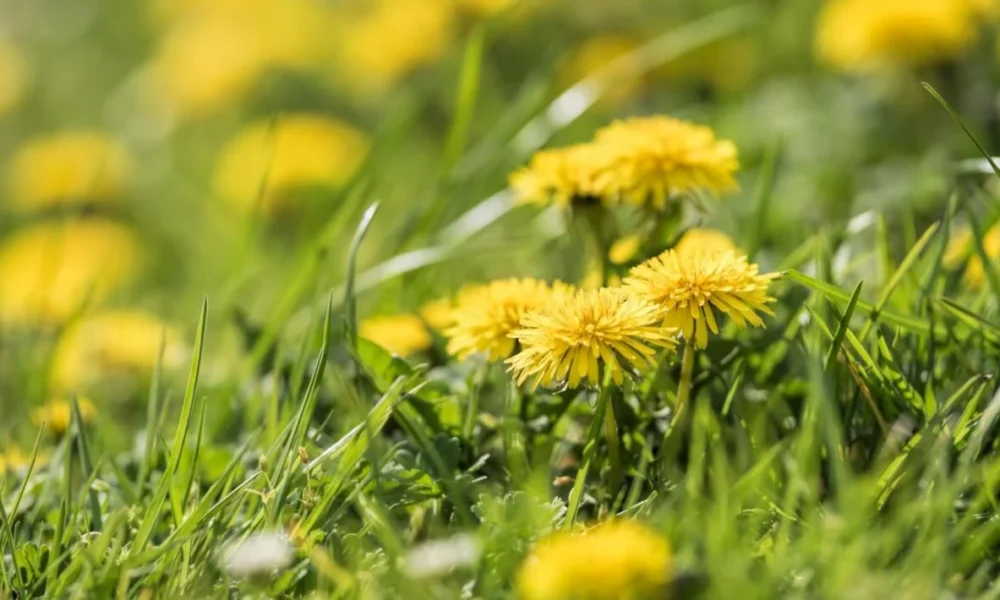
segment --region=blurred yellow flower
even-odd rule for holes
[[[113,373],[143,374],[152,372],[159,358],[162,344],[164,367],[178,365],[183,355],[180,333],[148,313],[129,311],[116,311],[87,316],[69,326],[62,334],[55,349],[51,364],[49,381],[51,390],[61,393],[72,393],[84,391],[91,384]]]
[[[667,598],[673,573],[673,561],[670,546],[662,536],[635,521],[623,519],[606,522],[582,533],[557,533],[539,542],[526,559],[517,577],[516,584],[518,596],[521,600],[649,600]]]
[[[332,10],[323,3],[312,0],[218,0],[211,2],[200,0],[159,2],[160,18],[172,25],[163,37],[150,66],[150,100],[183,117],[196,116],[226,107],[246,94],[263,74],[275,68],[303,69],[324,64],[331,57],[332,49],[329,34],[334,18]]]
[[[4,115],[17,106],[20,102],[27,84],[28,74],[26,61],[19,50],[5,38],[0,37],[0,116]]]
[[[529,278],[496,280],[484,285],[475,286],[461,291],[453,315],[453,324],[444,333],[449,338],[447,352],[463,360],[476,353],[484,353],[490,361],[498,361],[508,357],[515,351],[515,340],[509,335],[520,326],[522,315],[544,305],[554,296],[554,287],[543,281]],[[556,284],[556,289],[561,291],[568,288],[563,284]]]
[[[458,9],[466,11],[478,16],[490,16],[498,13],[517,3],[519,0],[454,0]]]
[[[40,426],[44,424],[47,431],[58,437],[67,433],[72,423],[72,405],[70,400],[62,398],[55,398],[49,400],[43,405],[32,410],[31,417],[33,422]],[[82,421],[86,424],[92,422],[97,414],[97,408],[88,398],[78,397],[77,401]]]
[[[98,303],[133,276],[137,269],[140,244],[135,234],[126,226],[104,219],[85,219],[66,222],[44,222],[18,231],[0,244],[0,323],[31,325],[53,324],[67,319],[88,304]]]
[[[286,207],[288,193],[302,187],[314,186],[337,187],[353,176],[368,151],[368,142],[364,134],[349,125],[328,117],[316,114],[298,113],[280,117],[271,121],[260,121],[252,124],[237,134],[222,152],[215,175],[215,187],[218,194],[238,208],[249,211],[258,210],[267,215],[279,212]],[[262,189],[266,190],[263,197],[259,197]]]
[[[339,67],[357,88],[364,92],[379,92],[420,67],[435,61],[443,55],[452,43],[455,15],[454,6],[447,0],[372,0],[364,4],[366,10],[345,20],[339,35]]]
[[[620,57],[636,50],[639,46],[639,42],[630,36],[608,34],[593,37],[584,41],[559,67],[558,77],[563,87],[568,87],[594,75]],[[604,97],[612,103],[620,103],[636,93],[642,86],[642,78],[638,76],[629,77],[619,76],[614,79],[614,86],[608,86]],[[605,82],[599,79],[600,84]]]
[[[974,246],[973,232],[970,228],[964,227],[954,232],[944,255],[943,262],[949,268],[957,268],[965,263],[963,279],[970,288],[977,289],[983,288],[987,280],[987,276],[985,266]],[[996,224],[984,234],[982,242],[984,254],[1000,268],[1000,224]]]
[[[766,294],[770,281],[778,277],[777,273],[759,275],[759,265],[749,264],[746,257],[732,252],[704,251],[696,249],[682,251],[670,250],[633,268],[624,282],[625,287],[637,296],[657,305],[663,312],[665,326],[678,328],[685,339],[694,342],[701,348],[707,347],[708,331],[717,334],[719,330],[714,311],[717,310],[728,316],[741,328],[747,323],[761,328],[763,322],[755,311],[774,316],[766,304],[775,300]]]
[[[594,290],[582,290],[566,294],[556,294],[535,310],[524,314],[520,327],[511,334],[520,343],[521,351],[507,361],[519,385],[532,378],[533,385],[551,387],[564,382],[572,388],[584,381],[596,386],[601,380],[602,367],[609,371],[615,384],[622,384],[627,370],[645,371],[655,366],[656,347],[672,349],[676,344],[671,330],[661,327],[662,312],[656,305],[629,294],[620,288],[601,288]]]
[[[731,251],[736,252],[738,247],[729,236],[722,232],[714,229],[700,228],[691,228],[684,233],[672,249],[679,253],[690,253],[696,251],[721,252]]]
[[[430,327],[437,331],[441,331],[449,327],[453,322],[453,318],[454,302],[449,298],[444,298],[426,303],[419,309],[419,315]]]
[[[613,264],[620,265],[628,262],[636,256],[641,248],[642,240],[639,235],[633,234],[619,239],[613,243],[609,250],[608,258]]]
[[[30,140],[15,152],[6,168],[6,183],[10,206],[21,211],[38,210],[60,205],[77,205],[112,202],[118,200],[125,191],[132,169],[132,159],[123,145],[106,134],[92,131],[65,131]]]
[[[828,0],[820,15],[816,40],[817,50],[821,59],[836,69],[852,72],[863,72],[885,67],[902,66],[921,66],[956,57],[969,49],[977,36],[980,9],[971,0]]]
[[[676,196],[702,192],[716,194],[734,191],[738,188],[734,175],[739,165],[736,146],[730,141],[717,139],[711,128],[668,117],[657,116],[644,118],[632,118],[616,122],[596,133],[594,145],[600,148],[603,165],[594,184],[594,193],[607,200],[627,202],[639,206],[650,206],[661,210]]]
[[[362,321],[359,325],[359,336],[380,346],[393,354],[404,356],[409,356],[432,347],[432,337],[424,322],[420,317],[410,314],[397,315],[373,317]]]
[[[23,451],[19,446],[9,446],[2,452],[0,452],[0,478],[7,472],[20,471],[28,468],[31,464],[32,458],[32,453]],[[35,469],[41,468],[48,464],[49,458],[49,453],[40,447],[35,458]]]
[[[603,165],[599,150],[591,144],[580,144],[573,146],[541,151],[533,156],[528,166],[513,173],[510,178],[510,185],[518,201],[523,203],[544,204],[551,204],[562,207],[597,201],[595,182]]]

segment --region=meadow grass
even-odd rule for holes
[[[56,440],[42,427],[24,469],[0,476],[0,597],[109,598],[309,597],[320,598],[508,598],[525,558],[538,539],[612,517],[640,519],[669,543],[673,563],[666,598],[992,598],[998,596],[997,447],[1000,273],[983,240],[1000,215],[996,200],[997,167],[955,110],[929,85],[937,114],[954,116],[953,138],[988,161],[991,174],[943,175],[948,187],[932,209],[866,210],[790,235],[775,203],[790,145],[776,135],[761,149],[743,193],[737,240],[749,259],[781,274],[769,287],[776,300],[762,327],[742,331],[730,325],[683,359],[660,352],[654,367],[618,385],[517,386],[503,362],[449,357],[440,331],[426,353],[401,359],[358,333],[376,297],[434,298],[477,276],[481,265],[502,263],[566,277],[587,272],[592,221],[516,203],[502,182],[508,173],[575,125],[621,77],[644,72],[754,24],[755,11],[734,7],[662,35],[562,94],[545,94],[528,80],[511,106],[478,118],[486,30],[476,28],[466,39],[434,183],[406,206],[373,198],[374,180],[389,146],[419,118],[402,106],[387,122],[367,161],[338,195],[338,204],[308,225],[275,271],[260,268],[268,254],[256,248],[268,224],[251,215],[221,257],[222,274],[198,308],[193,291],[208,274],[193,276],[178,300],[193,330],[186,369],[160,360],[130,415],[103,406],[91,423],[73,397],[67,433]],[[945,259],[960,222],[972,229],[970,254],[982,260],[985,285],[973,290]],[[3,374],[30,383],[43,369],[37,352],[10,361]],[[603,280],[628,270],[605,262],[606,248],[598,241]],[[643,217],[626,210],[614,220],[623,230]],[[478,119],[491,123],[488,135],[473,136]],[[727,210],[721,198],[707,212]],[[566,565],[600,572],[601,565]]]

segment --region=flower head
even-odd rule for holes
[[[660,326],[661,313],[656,305],[631,295],[619,288],[602,288],[594,290],[580,290],[570,294],[558,294],[534,311],[527,314],[521,319],[521,327],[511,334],[521,343],[522,351],[507,361],[519,384],[532,378],[535,385],[551,386],[564,381],[574,388],[586,379],[593,386],[599,384],[602,364],[617,384],[623,383],[625,369],[646,370],[654,366],[655,347],[673,348],[675,342],[670,331]]]
[[[541,151],[534,155],[528,166],[515,172],[509,180],[517,200],[524,203],[551,204],[562,207],[594,201],[598,198],[595,193],[595,181],[600,171],[602,163],[600,149],[590,144],[581,144],[567,147]]]
[[[20,51],[5,38],[0,38],[0,116],[4,115],[17,106],[23,97],[28,78],[28,71],[25,59]]]
[[[729,236],[718,230],[702,228],[691,228],[685,232],[673,247],[676,252],[687,253],[695,251],[724,252],[728,251],[737,252],[737,246]]]
[[[986,269],[984,263],[975,249],[972,229],[964,228],[954,233],[947,247],[943,261],[945,265],[951,268],[956,268],[965,263],[963,278],[967,285],[974,289],[981,289],[986,283]],[[996,263],[1000,264],[1000,223],[987,230],[982,241],[983,250],[987,258]]]
[[[729,251],[723,252],[700,251],[695,249],[687,251],[670,250],[633,268],[623,284],[636,295],[657,305],[663,312],[665,326],[678,327],[686,340],[694,340],[698,347],[704,348],[707,344],[708,332],[719,333],[715,310],[721,311],[742,328],[747,322],[759,327],[764,325],[756,311],[774,315],[766,303],[775,300],[767,295],[768,284],[779,274],[759,274],[759,265],[749,264],[746,257]]]
[[[126,187],[133,162],[123,145],[102,133],[87,131],[67,131],[31,140],[15,152],[7,168],[7,189],[11,206],[20,211],[38,210],[60,205],[106,203],[118,200]]]
[[[921,66],[957,56],[970,48],[976,36],[980,11],[971,0],[829,0],[820,15],[816,43],[820,58],[835,68],[845,71],[863,72],[884,67],[904,66]]]
[[[375,343],[392,353],[402,356],[408,356],[427,349],[431,346],[433,340],[424,322],[420,317],[410,314],[372,317],[363,321],[359,324],[359,336]]]
[[[65,223],[45,222],[19,231],[0,244],[0,322],[34,325],[58,323],[70,317],[87,304],[100,301],[132,276],[136,270],[140,244],[136,235],[126,227],[111,221],[99,219],[82,219]]]
[[[463,360],[475,353],[484,353],[490,361],[502,360],[510,356],[515,350],[515,340],[509,336],[520,325],[522,317],[527,313],[546,304],[556,294],[566,287],[559,283],[554,287],[543,281],[529,278],[519,279],[503,279],[466,289],[459,294],[452,318],[453,323],[444,333],[449,338],[447,352]]]
[[[72,421],[72,404],[69,400],[62,398],[49,399],[44,405],[32,410],[31,417],[33,422],[37,425],[45,425],[48,431],[57,436],[62,436],[68,431]],[[96,416],[97,409],[93,402],[86,398],[80,397],[77,400],[81,418],[84,423],[91,423]]]
[[[637,206],[650,206],[662,210],[673,197],[700,192],[716,194],[733,191],[738,187],[734,176],[739,165],[736,146],[730,141],[717,139],[711,128],[668,117],[657,116],[645,118],[632,118],[617,122],[597,132],[593,144],[601,149],[601,157],[604,163],[594,185],[594,194],[611,201],[624,201]]]
[[[442,331],[448,328],[453,322],[453,312],[454,306],[451,298],[444,298],[428,302],[421,306],[418,312],[423,321],[435,331]]]
[[[252,124],[237,135],[224,150],[216,171],[215,186],[219,195],[240,209],[251,211],[259,209],[265,214],[273,214],[285,208],[288,193],[300,188],[312,186],[335,187],[342,184],[354,173],[367,152],[368,142],[361,132],[348,125],[324,116],[301,113],[281,117],[276,121],[262,121]],[[263,187],[264,195],[260,196]]]
[[[566,533],[555,534],[539,542],[525,561],[517,577],[516,585],[519,597],[525,600],[604,600],[658,598],[664,598],[671,580],[673,568],[672,554],[668,542],[661,536],[635,521],[622,519],[606,522],[580,534]]]
[[[642,239],[639,235],[633,234],[621,238],[615,241],[611,246],[608,253],[608,257],[611,262],[616,265],[620,265],[628,262],[634,259],[641,249],[642,243]]]
[[[109,375],[118,373],[141,374],[152,372],[163,348],[163,365],[170,366],[178,364],[183,354],[178,332],[152,315],[136,311],[112,311],[85,317],[69,326],[61,335],[52,359],[49,382],[51,389],[61,392],[71,393],[83,391],[92,383]]]

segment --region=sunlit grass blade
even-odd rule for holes
[[[78,399],[74,396],[71,400],[73,437],[75,440],[81,468],[81,473],[84,480],[90,480],[94,472],[92,466],[85,424],[80,412]],[[96,491],[90,487],[88,491],[88,503],[91,511],[90,520],[91,531],[100,531],[102,528],[101,505]]]
[[[985,149],[971,132],[957,113],[945,99],[939,94],[935,88],[924,81],[922,85],[944,108],[955,121],[960,126],[967,136],[970,139],[990,165],[996,175],[1000,178],[1000,168],[989,153]]]
[[[206,298],[202,304],[196,335],[187,385],[181,408],[178,425],[173,441],[167,466],[163,472],[134,538],[128,556],[133,557],[144,550],[150,539],[154,528],[159,521],[163,505],[171,488],[172,480],[178,469],[185,447],[188,432],[194,411],[208,316],[208,303]]]
[[[847,307],[842,317],[837,330],[825,359],[825,366],[827,373],[831,372],[835,364],[848,331],[853,314],[861,293],[863,282],[859,282],[851,296],[848,302]]]
[[[357,331],[356,299],[355,294],[355,277],[357,265],[358,252],[366,234],[379,208],[379,203],[375,202],[368,207],[362,217],[355,232],[349,252],[345,282],[343,303],[345,311],[345,317],[348,341],[352,349],[356,349]]]

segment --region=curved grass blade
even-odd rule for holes
[[[178,469],[192,418],[201,364],[207,320],[208,301],[206,297],[203,301],[196,334],[194,352],[192,358],[186,390],[181,409],[178,427],[175,433],[167,466],[163,473],[141,523],[132,542],[129,552],[129,557],[133,557],[144,550],[150,539],[153,529],[158,521],[174,476]]]
[[[962,129],[977,148],[989,164],[997,176],[1000,177],[1000,168],[991,155],[985,149],[971,132],[949,103],[938,93],[934,87],[924,81],[922,85],[928,93],[938,101]]]
[[[842,317],[832,343],[827,354],[825,361],[825,369],[829,374],[836,364],[836,360],[845,339],[852,318],[862,290],[863,282],[861,280],[855,288],[850,298],[846,309]]]
[[[379,202],[374,202],[366,210],[362,216],[354,235],[349,251],[343,304],[345,308],[345,316],[348,340],[352,350],[356,350],[357,342],[357,321],[355,295],[355,280],[357,256],[362,242],[379,208]],[[326,334],[329,335],[329,329]]]

